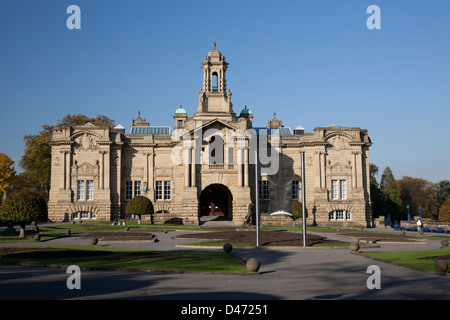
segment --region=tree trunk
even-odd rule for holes
[[[19,237],[20,239],[24,239],[26,238],[25,231],[25,223],[26,225],[25,221],[21,221],[23,222],[20,222],[20,232]]]

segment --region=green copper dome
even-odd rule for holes
[[[175,114],[186,114],[186,110],[182,108],[181,104],[180,107],[176,110]]]
[[[248,110],[246,105],[244,109],[243,108],[240,114],[241,116],[244,115],[248,115],[252,114],[251,110],[249,108]]]

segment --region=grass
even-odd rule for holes
[[[24,258],[4,257],[0,254],[0,261],[14,263],[24,263],[65,266],[74,265],[81,267],[85,267],[99,269],[116,269],[139,270],[164,271],[185,272],[207,272],[230,273],[248,273],[247,269],[229,253],[221,252],[203,252],[163,251],[165,252],[108,248],[93,246],[55,246],[51,248],[58,248],[70,250],[88,250],[107,251],[111,254],[85,257],[47,258]],[[150,256],[144,258],[137,256],[130,256],[133,254],[150,254]],[[43,249],[36,246],[36,251]]]
[[[408,251],[386,252],[360,253],[371,257],[378,259],[384,260],[403,265],[415,268],[431,271],[435,271],[434,264],[436,260],[443,260],[441,259],[422,259],[428,257],[436,257],[441,256],[450,255],[450,246],[445,248],[432,250]],[[450,266],[450,259],[445,260]]]

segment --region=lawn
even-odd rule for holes
[[[415,268],[431,271],[435,271],[434,264],[436,260],[445,260],[450,266],[450,246],[445,248],[432,250],[408,251],[388,252],[384,252],[362,253],[361,254],[372,257],[378,259],[384,260],[403,265]]]
[[[2,249],[0,256],[0,262],[13,263],[27,263],[45,265],[54,265],[63,266],[76,265],[80,267],[111,270],[112,269],[118,269],[148,271],[198,272],[239,273],[247,273],[248,271],[245,266],[229,253],[221,252],[195,252],[173,251],[167,252],[121,249],[92,246],[50,246],[45,248],[41,247],[27,248]]]

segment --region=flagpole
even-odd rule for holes
[[[256,204],[255,208],[256,228],[256,246],[259,247],[259,231],[260,233],[259,226],[259,185],[258,166],[258,158],[257,151],[255,151],[255,204]]]
[[[302,230],[303,238],[303,246],[306,246],[306,214],[305,185],[305,163],[304,152],[301,152],[302,178],[302,226],[303,232]]]

